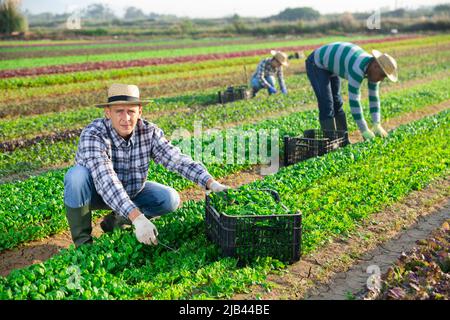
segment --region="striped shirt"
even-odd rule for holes
[[[273,58],[269,57],[261,60],[257,67],[257,71],[253,74],[253,78],[256,77],[259,81],[262,87],[267,88],[271,86],[267,81],[266,77],[270,76],[272,77],[277,76],[281,91],[285,91],[286,89],[282,68],[282,65],[278,68],[274,68],[271,63]]]
[[[96,119],[82,131],[75,159],[76,164],[86,167],[91,173],[96,190],[106,204],[114,211],[125,217],[137,207],[131,199],[137,195],[144,187],[147,177],[150,159],[170,170],[177,172],[184,177],[206,188],[207,181],[212,178],[202,164],[195,162],[189,157],[181,153],[180,149],[174,146],[165,138],[162,130],[155,125],[140,118],[130,138],[126,140],[119,136],[112,126],[111,119]]]
[[[361,86],[369,64],[374,57],[355,44],[343,42],[336,42],[320,47],[314,51],[314,59],[316,66],[329,71],[339,76],[348,80],[349,102],[352,115],[358,126],[361,132],[366,131],[368,127],[363,115],[361,103]],[[368,81],[369,103],[371,117],[373,123],[379,123],[381,118],[379,92],[379,82],[374,82]]]

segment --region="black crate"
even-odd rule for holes
[[[348,132],[346,131],[323,130],[317,129],[304,130],[304,137],[293,137],[285,136],[283,140],[284,142],[284,165],[287,166],[314,157],[323,155],[338,148],[343,147],[349,144]]]
[[[241,264],[248,262],[259,256],[269,256],[284,262],[291,263],[299,260],[301,255],[302,219],[301,213],[289,214],[289,210],[282,204],[287,213],[271,215],[255,215],[231,216],[217,211],[211,203],[210,195],[206,195],[206,208],[205,212],[206,232],[209,239],[220,247],[224,256],[237,257]],[[274,197],[276,201],[280,201],[279,195],[276,191],[267,189],[262,189]]]
[[[231,102],[239,100],[243,100],[252,98],[252,91],[246,86],[242,86],[234,87],[230,86],[224,91],[219,91],[218,94],[218,98],[220,103],[224,103]]]

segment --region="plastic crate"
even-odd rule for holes
[[[209,239],[220,247],[224,256],[237,257],[241,264],[248,262],[259,256],[269,256],[288,263],[292,263],[299,260],[301,255],[302,220],[302,216],[300,212],[290,214],[288,209],[283,205],[282,206],[286,211],[281,214],[267,215],[247,215],[231,216],[217,211],[211,203],[210,195],[206,194],[206,208],[205,212],[206,232]],[[259,189],[266,191],[278,202],[280,201],[279,195],[276,191],[267,189]]]
[[[224,91],[219,91],[218,94],[219,102],[222,103],[233,102],[233,101],[249,99],[252,98],[252,90],[245,86],[234,87],[230,86]]]
[[[323,155],[338,148],[343,147],[349,144],[348,131],[339,131],[314,129],[304,130],[304,137],[294,137],[284,136],[284,165],[287,166],[314,157]]]

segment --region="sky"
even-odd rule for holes
[[[71,13],[78,9],[83,8],[92,3],[100,3],[107,4],[119,17],[123,16],[126,7],[133,6],[141,9],[146,14],[153,12],[159,14],[173,14],[181,17],[202,18],[216,18],[230,16],[236,14],[245,17],[267,17],[278,13],[287,8],[304,7],[302,6],[311,7],[322,13],[337,13],[346,11],[353,12],[371,12],[386,7],[391,9],[398,8],[416,8],[423,5],[434,5],[444,3],[450,3],[450,0],[347,0],[343,1],[331,0],[222,0],[126,0],[61,0],[57,1],[47,0],[22,0],[22,9],[27,9],[33,14],[45,12],[60,13]]]

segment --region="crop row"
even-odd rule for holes
[[[46,66],[51,66],[66,65],[90,62],[90,63],[108,61],[108,62],[134,60],[149,59],[169,58],[200,55],[249,51],[253,51],[275,47],[289,47],[305,45],[305,41],[307,45],[320,43],[320,39],[310,39],[306,40],[274,41],[263,43],[247,45],[243,44],[224,46],[214,46],[210,47],[206,46],[198,48],[182,48],[175,50],[170,49],[154,51],[154,50],[130,53],[114,54],[107,53],[94,55],[88,57],[84,56],[73,56],[54,58],[44,58],[7,60],[0,62],[0,70],[30,68],[34,68]],[[336,39],[342,39],[342,37]]]
[[[246,44],[267,42],[267,39],[257,38],[240,39],[233,38],[231,39],[200,39],[195,41],[182,41],[174,43],[170,41],[166,42],[162,42],[158,44],[150,42],[132,42],[108,44],[103,44],[76,46],[66,46],[34,47],[27,48],[20,50],[17,48],[6,50],[2,49],[0,53],[0,58],[5,60],[9,59],[28,58],[57,57],[66,56],[85,56],[98,54],[106,52],[111,53],[136,52],[140,51],[159,50],[187,48],[234,45],[246,43]]]
[[[230,104],[224,106],[218,105],[201,107],[217,99],[217,91],[204,91],[200,94],[185,95],[181,97],[164,98],[154,99],[150,105],[144,107],[144,115],[167,130],[165,122],[173,127],[173,117],[177,117],[182,123],[178,125],[183,127],[185,122],[190,122],[194,119],[212,120],[217,118],[215,110],[220,109],[230,121],[239,121],[239,118],[233,118],[231,113],[225,112],[231,108],[242,107],[244,111],[248,106],[252,107],[254,103],[260,103],[258,99],[249,101]],[[38,134],[46,134],[66,130],[78,129],[88,124],[92,119],[102,116],[102,110],[94,107],[83,108],[62,112],[11,119],[0,119],[0,142],[9,141],[15,139],[29,139]],[[448,71],[448,57],[444,56],[439,60],[434,57],[430,57],[416,65],[411,62],[411,57],[400,58],[399,60],[406,65],[400,74],[400,80],[404,81],[432,74]],[[290,94],[286,97],[273,98],[283,101],[281,108],[287,108],[291,106],[295,106],[304,101],[312,101],[312,92],[305,74],[287,77],[287,83],[290,89]],[[177,110],[185,110],[189,115],[182,113],[177,116]],[[155,116],[162,112],[167,114],[163,116]],[[146,91],[144,87],[141,93],[145,96]],[[98,96],[91,97],[98,102]],[[273,108],[281,107],[277,103]],[[386,82],[387,87],[393,85]]]
[[[0,117],[18,117],[22,115],[37,114],[68,109],[74,109],[93,104],[98,102],[98,96],[103,95],[104,91],[94,90],[98,87],[104,88],[104,81],[92,81],[94,82],[39,88],[31,88],[24,90],[7,90],[2,93],[4,103],[0,108]],[[156,75],[152,77],[152,82],[157,82],[149,86],[147,77],[134,77],[121,80],[140,85],[143,96],[156,96],[163,95],[168,93],[172,95],[176,92],[182,92],[187,90],[213,88],[221,89],[230,83],[240,83],[244,77],[242,69],[245,65],[240,65],[213,69],[203,69],[203,68],[192,73],[188,72],[169,74]],[[401,80],[407,80],[416,73],[415,78],[420,74],[424,75],[430,72],[434,66],[437,73],[447,67],[450,51],[434,51],[429,46],[421,50],[407,51],[408,56],[400,55],[397,59],[404,67],[401,73]],[[204,95],[193,92],[189,100],[198,100],[198,104],[213,103],[217,100],[216,92],[212,94],[207,94],[207,98],[203,99]],[[303,69],[301,61],[291,61],[291,67],[286,72],[286,76]],[[66,94],[55,97],[50,96],[56,92],[63,92]],[[23,100],[28,95],[36,96],[31,100]],[[79,90],[89,90],[80,94]],[[419,58],[412,55],[420,53]],[[247,64],[247,69],[254,66]],[[172,109],[169,104],[166,110]],[[213,76],[218,74],[222,76]]]
[[[241,73],[232,72],[230,73],[221,73],[219,77],[213,74],[207,74],[193,78],[189,77],[183,78],[178,78],[171,81],[165,81],[155,85],[141,84],[139,86],[142,97],[153,97],[152,102],[166,100],[173,102],[179,99],[182,106],[185,101],[194,101],[198,106],[209,104],[218,103],[217,91],[225,89],[228,84],[239,84],[243,82],[243,77]],[[93,105],[99,102],[99,97],[104,96],[107,89],[106,87],[102,90],[98,90],[86,92],[76,92],[72,94],[53,96],[50,94],[41,98],[34,98],[31,100],[13,100],[0,106],[0,118],[7,118],[12,119],[25,116],[31,116],[40,114],[44,117],[55,112],[66,112],[76,109],[83,109]],[[150,106],[157,114],[162,110],[155,110],[152,103]],[[163,110],[171,110],[172,104]],[[49,88],[45,88],[44,91],[50,92]],[[216,89],[213,96],[211,89]],[[145,106],[145,110],[149,107]]]
[[[79,72],[68,74],[63,74],[49,75],[34,77],[20,77],[4,79],[0,79],[0,88],[9,90],[14,89],[38,88],[49,86],[80,83],[88,83],[92,86],[91,90],[98,89],[102,80],[107,80],[128,78],[132,81],[136,82],[145,80],[145,82],[154,81],[159,81],[157,77],[163,75],[176,74],[181,77],[189,75],[195,77],[197,71],[217,70],[218,74],[222,68],[233,67],[257,63],[262,56],[255,57],[233,58],[223,60],[205,61],[193,64],[191,63],[184,63],[168,65],[160,65],[122,69],[103,70],[88,72]],[[82,87],[76,87],[77,92],[84,88]],[[8,92],[7,98],[12,93]],[[28,93],[24,96],[30,96]]]
[[[159,119],[164,118],[169,122],[171,126],[176,125],[169,119],[181,113],[184,120],[191,123],[193,119],[201,119],[211,115],[216,118],[211,108],[223,110],[233,110],[240,106],[244,109],[260,104],[270,108],[269,102],[273,100],[279,100],[289,102],[293,101],[298,103],[304,100],[300,93],[306,94],[312,97],[312,92],[305,92],[307,78],[303,75],[297,77],[292,76],[286,79],[287,84],[292,90],[292,94],[285,96],[274,96],[265,103],[259,98],[222,105],[218,104],[212,105],[203,104],[202,102],[210,101],[217,98],[217,91],[205,91],[196,95],[184,95],[178,98],[174,97],[160,98],[155,99],[148,105],[143,107],[143,118],[148,117],[159,124]],[[0,141],[8,141],[15,138],[30,138],[34,136],[38,133],[45,133],[83,127],[89,123],[95,118],[103,116],[103,109],[94,107],[86,107],[64,112],[30,116],[22,118],[0,120]],[[165,114],[156,120],[152,114]],[[263,91],[260,96],[266,97]],[[294,89],[298,86],[301,91]],[[181,110],[186,110],[186,112],[179,112]],[[185,113],[191,114],[187,117]],[[235,121],[240,119],[236,118]]]
[[[166,133],[168,137],[177,129],[182,128],[192,132],[195,120],[202,120],[202,128],[206,129],[235,122],[247,122],[251,119],[255,122],[255,115],[262,119],[275,110],[293,112],[301,110],[314,109],[312,105],[306,107],[304,106],[315,101],[311,91],[297,92],[287,96],[269,97],[268,100],[255,99],[250,101],[242,101],[231,104],[210,106],[205,109],[187,115],[183,113],[175,113],[162,116],[155,120]],[[78,138],[75,134],[76,130],[71,130],[43,137],[42,140],[33,138],[29,140],[33,145],[29,147],[18,149],[12,152],[0,152],[0,178],[14,173],[28,171],[58,165],[72,161],[75,153]],[[450,97],[446,88],[449,84],[450,79],[436,80],[426,85],[422,84],[410,89],[383,94],[383,118],[389,110],[385,106],[397,101],[397,94],[404,96],[410,95],[422,101],[422,105],[438,103],[449,99]],[[27,140],[15,140],[14,147],[19,144],[28,145]],[[6,142],[4,148],[13,144]],[[346,94],[346,88],[343,88],[343,93]],[[301,86],[301,81],[296,83]],[[70,139],[64,141],[66,137]]]
[[[144,246],[138,243],[130,229],[103,235],[95,241],[94,246],[86,246],[76,250],[72,247],[44,262],[19,270],[15,270],[8,276],[0,279],[0,298],[5,299],[182,299],[229,298],[235,293],[247,290],[251,285],[260,284],[267,286],[265,279],[269,271],[284,265],[268,258],[259,259],[244,267],[238,267],[237,260],[232,258],[221,258],[218,249],[208,242],[204,234],[204,201],[196,203],[190,202],[174,213],[155,221],[160,233],[160,241],[179,250],[174,252],[160,246]],[[385,140],[378,139],[349,146],[327,155],[284,168],[276,174],[242,188],[250,193],[252,188],[264,187],[277,190],[286,204],[292,209],[300,209],[303,214],[303,242],[304,254],[316,249],[335,236],[348,235],[359,221],[403,197],[412,191],[421,189],[435,179],[448,174],[450,154],[448,143],[450,112],[446,111],[438,115],[430,117],[397,129]]]
[[[38,135],[33,138],[29,139],[19,139],[10,141],[2,142],[0,144],[0,152],[10,152],[20,148],[24,148],[35,145],[41,142],[48,144],[52,144],[56,142],[61,141],[73,139],[77,137],[81,134],[82,130],[81,128],[79,129],[69,130],[48,135]]]
[[[303,45],[304,41],[279,42],[245,45],[236,45],[187,49],[183,49],[152,51],[144,51],[133,53],[96,55],[92,56],[78,56],[60,57],[56,62],[54,58],[48,58],[11,60],[6,60],[0,63],[0,78],[19,76],[70,72],[118,68],[123,68],[163,64],[171,64],[191,61],[195,62],[207,60],[222,59],[267,54],[267,50],[276,48],[284,51],[312,49],[320,45],[322,40],[320,38],[307,41],[313,44]],[[361,40],[356,42],[361,44],[394,41],[398,41],[402,37],[396,37],[392,38],[380,38]],[[351,38],[352,42],[357,39]]]
[[[210,38],[188,39],[171,39],[157,40],[135,41],[100,41],[83,44],[75,44],[71,43],[58,45],[50,44],[47,46],[43,45],[39,46],[28,46],[2,47],[2,42],[0,42],[0,48],[3,52],[10,53],[22,53],[29,52],[44,53],[59,52],[62,54],[66,51],[85,50],[96,49],[100,52],[106,50],[120,48],[132,48],[134,51],[136,47],[159,48],[163,48],[167,46],[173,48],[177,46],[182,48],[186,48],[203,46],[205,47],[213,45],[243,44],[244,43],[256,43],[264,41],[268,39],[249,37],[250,38],[242,37],[241,38],[233,37],[231,38]],[[334,39],[336,37],[330,37],[330,39]]]
[[[40,87],[59,84],[93,81],[93,80],[114,79],[137,76],[148,76],[162,74],[166,74],[172,72],[183,72],[202,69],[213,68],[224,66],[241,65],[245,63],[255,63],[260,57],[247,57],[243,58],[238,58],[215,61],[209,61],[197,63],[193,66],[192,63],[184,63],[169,65],[159,65],[121,69],[103,70],[97,70],[86,72],[74,72],[70,74],[59,74],[43,75],[32,77],[20,77],[0,79],[0,88],[6,89]],[[389,42],[389,51],[395,51],[397,57],[401,51],[405,55],[413,55],[411,49],[417,50],[421,48],[429,48],[436,51],[444,49],[442,45],[449,42],[450,38],[440,37],[436,37],[434,41],[441,40],[438,47],[429,39],[420,44],[415,43],[415,41],[408,40],[407,43],[413,43],[405,47],[405,40],[396,42]],[[374,44],[366,44],[363,47],[369,50],[375,46]],[[382,49],[381,45],[385,43],[379,43],[376,47]],[[267,51],[263,54],[267,55]]]
[[[374,290],[370,291],[366,294],[365,299],[390,300],[450,300],[449,279],[450,267],[449,263],[450,245],[450,234],[449,230],[450,218],[441,227],[433,232],[427,239],[420,240],[416,242],[416,246],[407,252],[403,252],[397,261],[387,271],[381,278],[382,281],[379,290]]]
[[[0,249],[11,248],[18,244],[63,230],[67,227],[63,212],[63,177],[66,169],[53,171],[18,182],[0,184],[0,236]],[[383,119],[388,119],[404,113],[449,99],[448,85],[449,79],[445,82],[435,82],[421,88],[409,89],[389,95],[383,100]],[[285,135],[295,136],[301,134],[304,129],[318,127],[317,115],[315,110],[295,113],[281,118],[266,120],[253,125],[245,125],[241,128],[248,132],[264,129],[268,131],[276,128],[279,132],[280,139]],[[150,161],[149,175],[147,179],[172,186],[179,191],[193,185],[192,183]],[[237,163],[232,165],[210,162],[206,163],[208,169],[214,176],[223,177],[250,167],[251,165],[248,158],[243,164]],[[53,157],[59,157],[63,153],[68,159],[73,156],[74,144],[69,152],[64,152],[64,148],[54,149]],[[39,144],[33,157],[39,157],[39,154],[47,152],[46,148],[59,145],[57,143],[53,145]],[[202,143],[203,150],[213,143],[205,137]],[[34,160],[26,158],[28,168],[34,164]],[[349,121],[350,129],[355,131],[356,127],[353,121]],[[8,160],[13,161],[18,157],[17,153]],[[41,163],[46,164],[46,159],[38,159]],[[226,134],[228,130],[224,130],[222,134]],[[282,149],[282,140],[280,144]]]
[[[248,118],[258,113],[260,115],[273,111],[273,105],[266,103],[262,103],[261,98],[256,98],[251,101],[242,101],[235,104],[219,105],[217,102],[217,92],[207,92],[197,96],[193,95],[186,95],[175,97],[169,97],[154,99],[151,104],[152,106],[150,111],[144,111],[144,115],[147,120],[159,123],[166,133],[170,134],[179,126],[188,125],[188,129],[191,130],[193,119],[208,118],[217,124],[222,115],[226,114],[227,118],[221,122],[223,124]],[[0,142],[0,151],[12,151],[19,148],[24,148],[35,145],[41,141],[45,144],[72,139],[80,132],[82,128],[70,129],[47,134],[41,134],[28,138],[10,139]],[[305,87],[306,78],[302,76],[299,78],[289,78],[288,83],[292,92],[296,92],[301,88]],[[288,104],[284,103],[277,106],[278,111],[289,109],[293,109]],[[103,111],[97,108],[93,108],[89,111],[95,112],[94,116],[100,117]],[[304,99],[296,102],[312,102],[312,93],[307,98],[305,93]],[[40,118],[36,115],[33,119],[36,124]],[[277,103],[279,100],[272,97],[273,103]],[[22,158],[16,155],[12,157],[17,159]],[[6,123],[12,124],[9,118]],[[22,131],[22,137],[27,134]],[[240,114],[236,114],[239,107]],[[214,120],[210,117],[215,115]],[[221,113],[217,117],[217,112]]]
[[[83,107],[92,106],[99,101],[99,97],[105,96],[108,83],[104,81],[93,81],[85,83],[76,83],[65,85],[56,85],[52,87],[33,88],[18,90],[9,90],[0,94],[3,98],[5,103],[0,107],[0,117],[19,117],[20,115],[50,113],[56,110],[61,111]],[[156,98],[168,96],[174,96],[191,93],[195,96],[205,89],[216,88],[222,90],[229,85],[236,85],[245,84],[244,66],[248,69],[254,67],[254,63],[207,69],[202,69],[177,73],[158,74],[151,77],[143,76],[132,77],[119,80],[124,83],[132,83],[138,85],[142,96],[148,98]],[[287,70],[286,75],[294,74],[294,70]],[[294,62],[294,66],[300,62]],[[13,112],[12,109],[18,113]]]
[[[82,82],[112,78],[121,78],[135,76],[151,75],[172,72],[177,72],[209,68],[239,64],[240,58],[235,58],[218,61],[207,61],[194,64],[190,63],[183,63],[172,65],[162,65],[137,67],[133,68],[104,70],[96,70],[84,72],[74,72],[69,75],[63,74],[58,74],[40,75],[32,77],[28,76],[24,77],[5,78],[0,80],[0,88],[8,89],[28,87],[40,87],[49,85],[62,84],[69,82]],[[410,48],[419,49],[425,47],[435,48],[435,42],[440,41],[439,48],[450,39],[440,36],[429,39],[419,44],[414,40],[401,40],[394,42],[388,42],[390,50],[400,49],[401,51],[405,51]],[[240,59],[253,62],[258,57],[245,57]],[[363,46],[369,49],[375,44],[367,44]],[[378,43],[378,48],[385,43]],[[406,43],[410,44],[405,47]]]
[[[125,68],[151,66],[165,64],[176,64],[188,62],[194,63],[211,60],[220,60],[239,57],[243,57],[267,54],[267,50],[255,50],[251,51],[226,53],[209,54],[190,56],[186,56],[166,58],[158,58],[133,60],[98,62],[90,62],[74,64],[60,65],[45,67],[41,67],[26,69],[0,71],[0,78],[7,78],[19,76],[31,76],[45,74],[66,73],[70,73],[82,71],[116,69]],[[292,50],[299,49],[296,47],[291,47],[282,49],[286,50]]]
[[[47,46],[57,46],[76,45],[93,44],[97,41],[87,40],[52,40],[46,39],[44,40],[29,40],[25,42],[23,40],[11,41],[0,41],[0,49],[9,49],[18,48],[19,51],[23,48],[27,48]],[[117,42],[116,40],[111,42]]]
[[[234,39],[209,39],[209,42],[202,38],[202,41],[192,42],[188,44],[167,42],[156,45],[149,42],[132,42],[116,44],[104,44],[84,46],[72,46],[73,49],[67,49],[67,47],[50,47],[50,49],[41,47],[34,47],[32,51],[28,50],[24,51],[17,51],[17,49],[12,52],[6,51],[0,52],[0,59],[8,60],[9,59],[17,59],[53,57],[76,56],[86,56],[98,54],[101,52],[115,53],[134,52],[156,50],[179,49],[190,48],[222,46],[241,44],[262,43],[267,41],[267,39],[258,38],[238,39],[232,38]],[[336,38],[330,38],[333,42]]]

